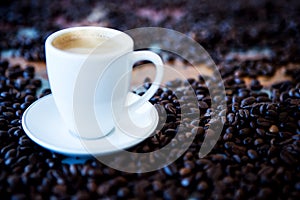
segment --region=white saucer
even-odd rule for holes
[[[65,126],[59,114],[54,102],[52,95],[48,95],[33,103],[24,113],[22,119],[22,125],[25,132],[32,140],[41,146],[48,149],[62,154],[76,156],[98,155],[102,155],[128,148],[141,142],[152,134],[156,127],[158,122],[158,113],[152,104],[148,101],[142,108],[146,111],[141,119],[141,114],[137,117],[133,117],[137,125],[146,124],[147,127],[144,133],[138,137],[135,137],[129,134],[124,133],[117,127],[105,137],[94,140],[84,140],[72,135]],[[132,93],[130,97],[138,100],[139,96]]]

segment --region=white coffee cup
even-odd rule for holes
[[[156,54],[150,51],[133,51],[134,42],[131,37],[123,32],[117,30],[101,27],[85,26],[87,27],[76,27],[64,29],[51,34],[47,39],[45,45],[47,72],[53,97],[58,110],[66,126],[72,134],[84,139],[95,139],[103,137],[110,133],[115,127],[111,101],[116,101],[113,103],[125,104],[130,88],[130,76],[134,63],[146,60],[152,62],[156,68],[156,76],[154,82],[144,95],[131,106],[136,108],[144,104],[155,92],[158,88],[163,76],[163,64],[161,58]],[[117,91],[113,90],[116,85],[122,85],[122,90],[119,86]],[[112,92],[118,92],[117,96]],[[113,95],[118,98],[112,99]]]

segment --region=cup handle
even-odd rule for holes
[[[159,86],[162,81],[164,70],[163,63],[160,57],[160,56],[153,52],[145,50],[141,51],[135,51],[131,53],[130,58],[129,64],[132,66],[137,62],[146,60],[151,62],[155,65],[156,71],[155,78],[150,87],[138,100],[128,105],[130,109],[131,109],[135,110],[139,108],[149,100],[155,93],[159,87]]]

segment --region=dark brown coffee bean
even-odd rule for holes
[[[156,180],[152,182],[152,187],[154,191],[159,192],[163,190],[163,184],[159,181]]]
[[[248,110],[244,109],[240,109],[238,112],[239,116],[242,118],[249,118],[250,114],[250,112]]]
[[[272,125],[269,129],[269,132],[274,133],[278,133],[279,131],[278,127],[276,125]]]
[[[17,127],[13,127],[8,130],[8,134],[12,136],[13,134],[14,136],[14,132],[17,130],[19,130],[19,128]]]
[[[193,161],[187,160],[184,162],[184,167],[192,170],[195,168],[195,163]]]
[[[20,106],[20,107],[23,111],[29,107],[30,105],[30,103],[25,102],[27,103],[22,103]]]
[[[247,151],[248,156],[252,159],[253,159],[253,160],[258,158],[258,155],[256,151],[252,149],[251,149]]]
[[[230,124],[235,125],[238,123],[238,117],[234,114],[232,113],[230,113],[227,115],[227,119]]]
[[[23,111],[21,110],[17,110],[15,113],[16,117],[21,117],[23,113]]]
[[[191,185],[192,181],[192,177],[185,177],[187,178],[183,178],[181,181],[181,185],[184,187],[189,187]]]
[[[270,102],[272,101],[268,98],[270,97],[264,96],[258,96],[256,99],[256,101],[260,103],[263,102]]]
[[[166,110],[171,113],[176,114],[176,108],[172,105],[174,104],[168,103],[165,105]]]
[[[13,119],[15,120],[11,120],[10,124],[14,126],[22,125],[21,124],[21,120],[19,119]]]
[[[231,140],[233,138],[233,134],[231,133],[226,133],[225,135],[224,133],[223,139],[226,141]]]
[[[253,97],[249,97],[244,99],[241,101],[241,106],[244,107],[252,104],[256,102],[256,99]]]
[[[0,95],[1,98],[5,100],[9,100],[11,97],[10,93],[8,92],[1,92]]]
[[[18,152],[14,149],[9,149],[11,150],[8,150],[5,154],[4,158],[6,159],[11,158],[15,158],[15,157],[17,153]]]
[[[35,97],[31,95],[27,95],[25,98],[25,102],[27,103],[31,103],[35,101]]]
[[[39,79],[32,79],[30,80],[30,84],[31,84],[39,88],[40,87],[42,86],[42,81]]]
[[[230,149],[235,146],[234,142],[225,142],[224,146],[226,149]]]
[[[25,67],[24,71],[31,73],[34,73],[35,71],[35,70],[34,66],[29,65]]]
[[[269,188],[261,188],[263,189],[259,190],[259,192],[257,196],[259,199],[265,199],[272,198],[273,194],[272,196],[273,191]]]
[[[250,134],[251,130],[252,129],[246,128],[242,128],[244,129],[239,130],[239,134],[242,136],[246,136]]]
[[[128,188],[124,187],[120,188],[117,192],[117,196],[121,198],[125,198],[130,194],[130,190]]]
[[[199,126],[200,127],[194,127],[191,132],[193,133],[191,134],[203,135],[204,134],[204,130],[203,127]]]
[[[54,186],[52,190],[53,193],[57,195],[64,195],[65,194],[67,190],[67,186],[66,185],[62,185],[58,184]]]
[[[12,157],[10,157],[6,159],[5,160],[4,164],[8,166],[10,166],[14,164],[16,160],[16,158]]]
[[[246,151],[246,148],[242,146],[241,146],[236,145],[232,146],[232,152],[235,154],[237,154],[241,156],[245,155]]]
[[[295,140],[300,140],[300,135],[298,133],[297,135],[293,135],[292,138]]]
[[[14,118],[14,113],[12,112],[3,112],[3,115],[5,119],[10,120]]]
[[[191,170],[188,168],[182,168],[179,170],[179,174],[182,176],[186,176],[190,174]]]
[[[183,159],[186,160],[193,160],[194,156],[192,152],[188,151],[190,152],[186,152],[184,155]]]
[[[293,156],[290,152],[286,150],[282,150],[280,153],[280,158],[286,163],[290,165],[296,164],[298,161],[298,159]]]
[[[22,89],[28,84],[28,80],[21,77],[17,78],[14,84],[17,89]]]
[[[20,186],[21,180],[19,176],[15,175],[11,175],[7,178],[7,182],[12,189],[15,190],[19,188]]]
[[[257,121],[257,123],[259,126],[268,127],[272,124],[271,123],[269,120],[262,118],[258,118]]]
[[[250,137],[246,137],[243,141],[243,144],[247,145],[251,145],[253,141],[254,140]]]
[[[202,181],[198,183],[197,188],[198,191],[203,192],[207,190],[208,188],[209,190],[209,185],[204,181]]]
[[[165,173],[170,176],[171,176],[177,173],[178,171],[177,167],[173,164],[169,165],[163,168]]]
[[[263,87],[258,80],[255,79],[251,81],[250,86],[252,90],[261,90]]]

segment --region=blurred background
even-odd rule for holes
[[[50,33],[66,27],[81,25],[96,25],[110,27],[124,31],[130,29],[151,26],[169,28],[186,34],[201,44],[210,54],[217,64],[237,56],[236,52],[244,54],[248,50],[263,50],[260,54],[271,60],[274,65],[280,65],[289,62],[299,62],[300,42],[299,36],[300,24],[300,2],[296,0],[280,1],[260,0],[226,1],[210,0],[212,1],[178,0],[171,1],[165,0],[141,1],[134,0],[120,1],[114,0],[108,1],[100,0],[64,0],[60,1],[46,0],[41,1],[27,0],[18,1],[2,0],[0,4],[0,48],[2,57],[9,56],[23,57],[28,60],[44,60],[44,40]]]

